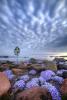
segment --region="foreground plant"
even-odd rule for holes
[[[45,84],[41,86],[44,88],[47,88],[50,93],[51,93],[52,99],[53,100],[61,100],[61,96],[59,92],[56,88],[56,87],[52,85],[49,83],[45,82]]]

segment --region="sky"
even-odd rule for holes
[[[20,49],[20,55],[25,56],[42,56],[40,57],[47,55],[53,54],[66,53],[67,51],[67,0],[0,0],[0,55],[14,55],[14,49],[17,45]]]

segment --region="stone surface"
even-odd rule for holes
[[[51,61],[46,60],[42,62],[46,65],[45,69],[48,70],[57,71],[57,67],[56,63],[55,63],[52,61]]]
[[[24,91],[20,93],[16,96],[16,100],[52,100],[50,93],[45,89],[44,89],[40,87],[35,87]]]
[[[40,64],[31,64],[31,67],[36,70],[39,71],[45,70],[45,66],[41,67],[43,66]]]
[[[60,91],[61,89],[61,93],[64,95],[67,95],[67,78],[65,79],[64,80],[64,81],[62,85]]]
[[[63,72],[63,73],[62,77],[65,78],[67,78],[67,71]]]
[[[0,96],[1,96],[7,93],[11,86],[11,85],[7,77],[6,77],[4,73],[0,72]]]
[[[23,69],[23,70],[19,68],[13,68],[12,70],[15,75],[20,75],[25,73],[26,71],[26,69]]]

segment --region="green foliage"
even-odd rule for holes
[[[62,96],[62,100],[67,100],[67,94]]]
[[[0,100],[11,100],[11,96],[9,95],[2,95],[4,96],[0,97]]]

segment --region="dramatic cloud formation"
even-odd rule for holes
[[[33,55],[42,55],[47,53],[56,52],[62,52],[67,51],[67,0],[0,0],[0,54],[6,54],[13,55],[13,49],[17,46],[19,46],[21,50],[21,54],[24,56]]]

